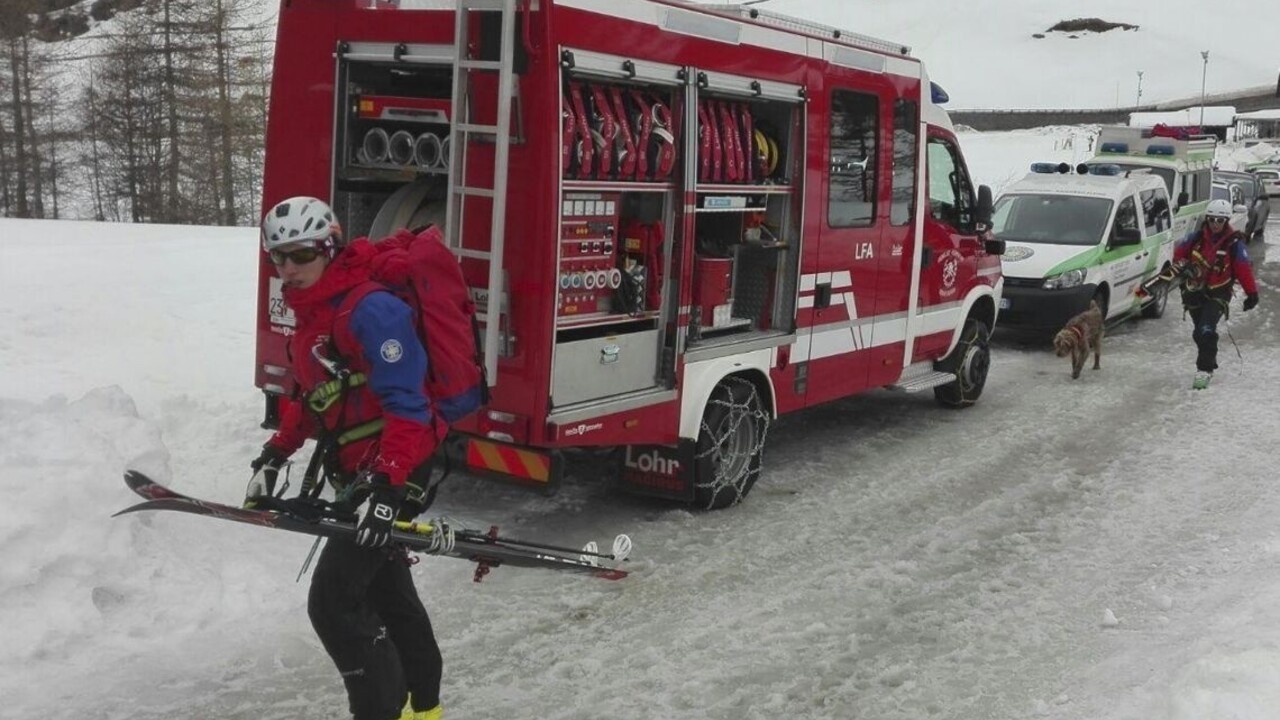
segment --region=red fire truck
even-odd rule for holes
[[[748,7],[660,0],[284,0],[281,5],[267,144],[263,205],[302,193],[330,199],[349,236],[382,237],[399,228],[442,225],[477,301],[492,402],[457,426],[449,447],[472,471],[554,489],[569,449],[616,448],[616,482],[630,490],[719,508],[739,501],[757,480],[769,423],[780,415],[875,388],[931,389],[943,405],[969,406],[983,390],[1001,289],[1000,243],[983,233],[990,218],[990,191],[973,187],[938,88],[906,46]],[[290,396],[285,347],[293,322],[266,256],[261,260],[256,382],[267,393],[269,425]]]

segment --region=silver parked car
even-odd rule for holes
[[[1249,169],[1261,179],[1266,193],[1270,198],[1280,197],[1280,166],[1274,165],[1265,165]]]
[[[1239,188],[1244,198],[1244,203],[1248,209],[1248,221],[1246,228],[1241,228],[1249,242],[1263,237],[1271,208],[1262,178],[1253,172],[1216,171],[1212,172],[1214,181],[1224,181]]]

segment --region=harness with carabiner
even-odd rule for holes
[[[319,432],[316,449],[304,473],[301,495],[317,498],[326,480],[339,491],[346,483],[337,464],[337,452],[348,444],[374,436],[382,430],[385,422],[381,417],[348,427],[343,426],[351,390],[367,384],[365,373],[353,372],[340,360],[331,359],[325,352],[326,345],[318,343],[311,350],[312,357],[332,378],[315,386],[303,399],[305,409],[312,415]],[[325,422],[325,417],[336,404],[338,408],[332,426]]]

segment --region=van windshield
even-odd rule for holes
[[[1227,186],[1222,186],[1216,185],[1211,188],[1211,200],[1230,200],[1230,193]]]
[[[993,233],[1001,240],[1031,243],[1088,246],[1098,244],[1102,240],[1113,202],[1107,199],[1043,194],[1004,195],[995,205],[993,219]]]

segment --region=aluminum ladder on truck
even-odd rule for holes
[[[448,173],[448,197],[445,228],[449,247],[461,258],[471,258],[488,263],[487,285],[484,289],[484,308],[476,314],[484,326],[482,339],[485,371],[490,385],[496,383],[500,341],[501,315],[506,302],[503,267],[512,107],[515,93],[514,56],[516,0],[459,0],[455,18],[455,51],[452,94],[453,121],[450,142],[453,154]],[[499,60],[483,60],[470,58],[467,50],[472,13],[499,13],[501,18]],[[492,198],[490,247],[487,251],[463,247],[467,200],[474,197]],[[478,124],[473,121],[471,103],[473,73],[497,73],[496,125]],[[492,187],[467,186],[468,152],[476,136],[492,138],[495,151]]]

